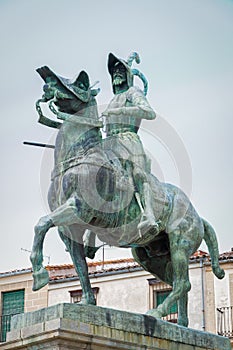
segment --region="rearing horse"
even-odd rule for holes
[[[79,277],[83,293],[81,302],[85,304],[95,304],[95,299],[91,287],[84,250],[83,236],[86,229],[91,229],[101,240],[112,246],[132,248],[132,252],[135,259],[144,269],[168,284],[172,286],[172,291],[162,304],[147,313],[155,317],[162,317],[168,314],[171,306],[178,300],[178,324],[188,326],[187,309],[187,294],[191,287],[189,279],[189,258],[198,248],[204,238],[209,250],[213,271],[218,278],[224,278],[224,271],[220,268],[218,258],[218,245],[214,230],[206,221],[199,217],[186,195],[178,188],[172,185],[160,182],[155,176],[151,175],[149,181],[154,200],[153,205],[154,216],[160,220],[160,233],[154,232],[153,228],[148,231],[141,233],[137,229],[141,216],[140,206],[135,196],[135,190],[129,164],[115,157],[112,145],[117,139],[112,143],[111,137],[102,140],[100,129],[102,125],[98,118],[96,103],[90,88],[87,74],[83,72],[72,86],[57,76],[45,66],[37,70],[46,82],[44,102],[52,100],[58,108],[57,117],[63,121],[59,128],[56,140],[54,157],[55,161],[51,184],[48,195],[48,199],[51,213],[41,218],[35,227],[35,233],[31,257],[34,281],[33,290],[38,290],[48,283],[49,278],[48,273],[43,266],[43,243],[46,234],[51,227],[58,226],[58,231],[69,252]]]

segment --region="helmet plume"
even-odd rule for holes
[[[138,53],[136,52],[132,52],[129,56],[127,60],[127,63],[129,67],[131,67],[134,60],[135,60],[138,65],[140,62],[140,58]]]

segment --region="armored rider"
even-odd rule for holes
[[[142,119],[153,120],[157,116],[149,104],[145,96],[147,92],[147,81],[143,74],[136,69],[130,69],[134,58],[138,64],[140,60],[137,53],[132,53],[129,57],[127,61],[121,59],[110,53],[108,59],[108,70],[111,76],[114,96],[107,107],[103,114],[105,121],[106,136],[113,140],[113,146],[115,141],[114,152],[118,158],[123,159],[123,163],[131,164],[131,168],[136,191],[135,195],[142,213],[141,220],[138,226],[139,232],[147,231],[151,228],[158,232],[158,224],[154,216],[152,205],[152,197],[148,179],[150,172],[150,161],[147,157],[140,139],[137,133],[139,129]],[[144,92],[133,84],[134,75],[137,75],[143,81],[144,87]]]

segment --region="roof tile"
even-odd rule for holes
[[[115,259],[104,261],[96,261],[88,262],[88,268],[90,274],[94,274],[109,271],[116,271],[123,270],[132,269],[140,265],[132,258],[124,258],[122,259]],[[49,265],[45,267],[49,272],[51,280],[55,280],[67,278],[76,277],[77,275],[74,268],[74,264],[62,264],[58,265]],[[28,273],[32,273],[32,268],[24,268],[20,269],[17,269],[10,271],[0,273],[0,277],[4,277],[19,274]],[[210,255],[206,252],[201,250],[197,250],[190,258],[190,262],[199,261],[200,258],[206,258],[206,260],[210,261]],[[229,260],[233,260],[233,250],[226,252],[220,254],[219,259],[220,261]]]

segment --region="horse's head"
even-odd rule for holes
[[[70,114],[74,114],[79,112],[85,108],[87,103],[88,105],[91,101],[92,106],[94,101],[94,96],[98,95],[99,89],[91,89],[88,75],[85,71],[81,71],[77,78],[73,81],[62,77],[57,75],[47,66],[42,67],[37,69],[37,71],[45,82],[45,84],[43,88],[44,92],[42,98],[45,103],[52,100],[57,107],[58,111]]]

